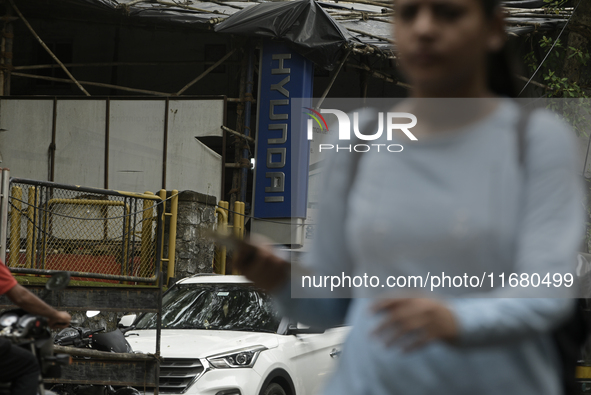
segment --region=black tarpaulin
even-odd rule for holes
[[[319,5],[313,0],[300,0],[296,1],[262,3],[236,13],[214,27],[216,32],[279,39],[284,41],[297,52],[320,66],[330,70],[335,67],[344,56],[346,49],[346,44],[350,41],[358,41],[344,28],[340,25]]]
[[[100,22],[106,21],[144,25],[167,25],[183,27],[197,31],[207,31],[217,24],[216,32],[233,33],[255,37],[268,37],[283,40],[295,50],[327,69],[333,68],[344,56],[347,42],[363,53],[391,56],[394,49],[390,8],[373,5],[354,3],[339,3],[333,0],[286,0],[269,2],[265,0],[204,1],[200,0],[164,0],[28,0],[19,2],[20,9],[27,17],[46,18],[72,18]],[[545,5],[544,0],[501,0],[503,4],[510,13],[506,30],[512,36],[523,36],[532,32],[551,31],[563,28],[569,17],[568,12],[547,16],[548,11],[538,7]],[[574,6],[574,0],[567,0],[567,4]]]

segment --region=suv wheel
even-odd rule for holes
[[[286,393],[281,385],[280,385],[276,383],[270,383],[261,393],[261,395],[286,395]]]

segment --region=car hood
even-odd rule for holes
[[[163,329],[161,333],[161,355],[165,358],[202,358],[247,347],[261,345],[270,349],[278,346],[277,334],[268,333],[218,330]],[[155,353],[156,330],[134,330],[127,333],[127,339],[134,352]]]

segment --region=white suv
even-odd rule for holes
[[[163,394],[242,395],[310,395],[318,392],[324,380],[333,370],[348,328],[344,327],[331,328],[324,331],[304,327],[281,316],[271,298],[241,276],[210,275],[190,277],[177,282],[163,297],[161,348],[162,359],[159,390]],[[155,352],[156,315],[148,312],[135,321],[136,329],[127,333],[127,338],[134,351]]]

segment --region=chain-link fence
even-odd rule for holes
[[[157,270],[160,264],[160,234],[162,215],[161,198],[155,195],[128,193],[22,179],[11,178],[9,204],[6,259],[6,264],[16,273],[40,273],[44,271],[63,270],[72,272],[75,277],[101,279],[105,281],[132,281],[155,282]]]

